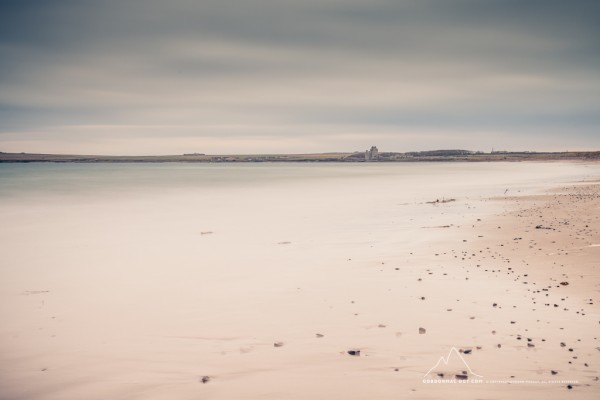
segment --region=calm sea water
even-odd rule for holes
[[[600,176],[600,165],[557,163],[282,164],[0,164],[0,397],[13,399],[197,398],[206,394],[198,390],[239,390],[245,392],[215,398],[244,398],[251,381],[256,394],[279,380],[279,371],[290,371],[295,383],[310,387],[317,375],[299,381],[295,366],[306,364],[313,375],[320,365],[344,374],[341,387],[347,386],[346,370],[339,368],[337,352],[358,344],[387,349],[371,359],[380,360],[372,371],[389,370],[397,361],[380,357],[399,353],[392,329],[364,329],[384,321],[400,326],[435,326],[439,313],[414,314],[402,306],[423,293],[412,290],[417,274],[438,264],[433,243],[453,235],[472,239],[471,226],[507,205],[487,198],[507,195],[524,195]],[[198,375],[218,375],[210,385],[198,384]],[[390,331],[389,340],[370,342],[372,334]],[[457,201],[433,206],[428,201],[452,197]],[[387,287],[382,270],[384,261],[393,286]],[[273,340],[286,340],[286,346],[273,352]],[[325,339],[314,339],[316,332],[327,332]],[[451,225],[451,229],[424,229]]]
[[[235,188],[288,186],[300,185],[306,187],[313,185],[330,184],[345,186],[366,185],[359,190],[375,190],[377,182],[385,181],[388,185],[403,185],[407,194],[419,196],[419,192],[427,194],[446,190],[453,192],[452,187],[463,191],[474,187],[483,195],[492,195],[502,193],[507,189],[543,187],[548,184],[561,183],[593,178],[598,175],[600,168],[597,164],[553,163],[404,163],[382,164],[314,163],[187,164],[183,163],[148,164],[118,164],[32,163],[16,164],[0,164],[0,197],[5,199],[33,195],[54,196],[84,194],[108,194],[112,196],[122,193],[132,194],[138,191],[160,193],[171,190],[181,190],[213,192],[220,189]]]

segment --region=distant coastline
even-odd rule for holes
[[[257,154],[235,155],[213,155],[194,153],[180,155],[140,156],[79,155],[59,154],[8,153],[0,152],[0,163],[54,162],[59,163],[153,163],[176,162],[207,163],[234,162],[248,162],[252,163],[269,162],[450,162],[481,162],[514,161],[600,161],[600,151],[583,152],[581,151],[569,152],[493,152],[487,153],[464,150],[438,150],[403,153],[391,152],[380,152],[374,147],[366,152],[360,152],[346,153],[342,152],[306,154]]]

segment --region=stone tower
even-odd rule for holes
[[[378,158],[378,150],[376,146],[372,146],[371,149],[366,151],[365,154],[365,161],[376,161]]]

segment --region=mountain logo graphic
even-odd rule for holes
[[[434,371],[438,369],[441,365],[448,366],[451,360],[454,360],[465,367],[461,369],[465,371],[471,376],[481,378],[484,376],[474,373],[459,351],[454,347],[452,347],[449,352],[447,357],[441,356],[437,362],[434,366],[430,368],[424,376],[426,378]],[[452,358],[453,354],[456,357]]]

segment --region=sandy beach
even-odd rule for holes
[[[113,187],[67,195],[69,185],[39,201],[36,192],[2,199],[0,240],[3,256],[0,284],[0,399],[296,399],[319,398],[342,399],[459,399],[598,398],[600,357],[598,292],[600,288],[600,190],[596,165],[524,165],[486,165],[481,173],[468,166],[443,167],[452,179],[441,177],[428,186],[422,183],[439,173],[438,166],[421,166],[418,174],[399,175],[400,167],[373,167],[351,172],[335,167],[289,167],[267,183],[219,185],[193,192],[174,186],[135,193]],[[91,180],[98,186],[103,181],[97,176]]]
[[[473,349],[465,358],[472,370],[481,375],[482,384],[460,389],[455,398],[522,398],[542,396],[546,398],[596,398],[599,389],[597,364],[600,360],[598,330],[599,319],[597,297],[600,286],[599,264],[600,250],[599,220],[600,216],[600,186],[595,182],[554,188],[545,194],[490,199],[502,205],[504,212],[461,226],[454,244],[441,251],[444,266],[452,268],[455,275],[469,281],[455,297],[464,312],[456,323],[465,326],[463,339],[457,336],[454,343],[461,343],[460,349]],[[426,386],[420,388],[422,398],[435,398],[440,395],[439,389]],[[458,373],[442,365],[439,370],[447,376]],[[454,329],[438,332],[446,339]],[[510,384],[493,383],[507,380]]]
[[[0,400],[600,400],[600,1],[350,0],[151,0],[57,1],[0,1]]]

